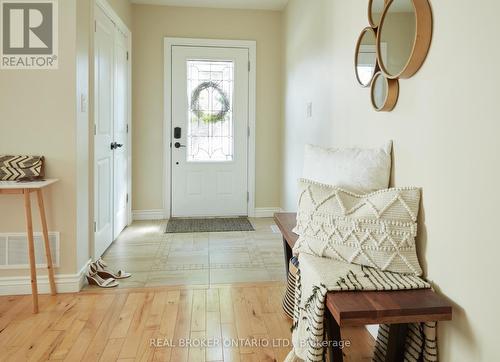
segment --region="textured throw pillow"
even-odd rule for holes
[[[293,231],[300,236],[294,249],[295,254],[303,252],[323,257],[334,258],[345,262],[368,266],[384,271],[421,275],[422,271],[417,258],[415,242],[420,195],[420,188],[395,188],[380,190],[367,194],[359,195],[335,186],[330,186],[306,180],[301,180],[297,220],[297,225]]]
[[[330,185],[336,185],[350,191],[358,193],[365,193],[389,187],[391,164],[391,160],[392,142],[388,142],[386,146],[374,149],[350,148],[326,148],[310,145],[306,145],[304,156],[303,178]]]

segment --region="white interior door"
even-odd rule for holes
[[[99,258],[127,225],[129,206],[128,202],[129,154],[128,150],[129,90],[128,38],[119,29],[100,7],[95,6],[95,96],[95,144],[94,195],[95,230],[94,257]]]
[[[239,48],[174,46],[172,50],[172,115],[171,198],[172,202],[171,211],[173,217],[216,216],[248,215],[248,153],[249,53],[248,49]]]
[[[113,239],[116,239],[127,224],[128,214],[128,198],[127,194],[128,190],[127,184],[128,178],[128,104],[128,51],[127,38],[120,30],[115,29],[115,65],[114,110],[114,160],[114,215],[114,228]]]
[[[95,164],[94,173],[94,192],[95,196],[94,211],[95,224],[94,255],[96,259],[101,256],[113,240],[113,171],[114,167],[113,152],[110,147],[113,140],[113,126],[114,112],[113,107],[114,99],[114,48],[115,28],[113,23],[103,12],[100,8],[95,6],[95,20],[96,20],[94,45],[95,49],[95,117],[94,160]]]

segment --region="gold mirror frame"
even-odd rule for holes
[[[369,84],[363,84],[359,76],[358,69],[358,58],[361,45],[361,44],[366,32],[372,32],[374,36],[375,42],[375,46],[377,49],[377,32],[371,27],[367,27],[362,30],[362,31],[357,41],[355,52],[355,72],[356,78],[358,82],[363,88],[367,88],[370,87],[374,79],[375,74],[380,70],[379,66],[378,65],[378,55],[376,61],[375,59],[375,64],[374,71],[372,77],[368,83]]]
[[[368,21],[370,25],[373,29],[377,29],[378,28],[380,24],[382,19],[381,18],[378,24],[377,24],[374,22],[373,17],[373,13],[372,11],[373,3],[378,0],[369,0],[368,9]],[[384,9],[387,3],[387,0],[382,0],[384,3]]]
[[[390,74],[384,64],[382,57],[382,38],[383,26],[388,15],[391,6],[396,0],[384,0],[384,9],[379,24],[374,23],[372,15],[372,7],[375,0],[368,0],[368,19],[370,27],[363,29],[357,41],[355,55],[355,72],[358,83],[364,87],[368,87],[361,82],[357,71],[358,65],[357,59],[362,39],[367,29],[371,29],[376,35],[376,50],[377,64],[375,68],[375,72],[371,80],[371,102],[376,111],[390,111],[394,109],[399,97],[399,79],[407,79],[413,76],[422,66],[428,54],[432,38],[433,28],[433,20],[432,11],[429,0],[411,0],[415,11],[415,18],[416,23],[415,34],[412,51],[403,69],[397,74]],[[375,84],[378,77],[383,77],[387,84],[387,92],[383,106],[377,107],[374,101]]]
[[[428,0],[411,0],[414,7],[416,22],[415,34],[412,51],[403,69],[397,74],[390,74],[387,69],[383,61],[381,49],[383,28],[384,23],[388,15],[391,6],[396,0],[387,0],[378,29],[377,40],[377,57],[379,66],[384,75],[390,79],[407,79],[413,76],[422,66],[427,56],[431,43],[433,26],[432,11]]]
[[[388,112],[393,110],[397,103],[399,96],[399,81],[396,79],[390,79],[384,76],[384,74],[380,71],[374,75],[372,80],[371,95],[371,101],[374,108],[377,112]],[[375,87],[377,79],[381,77],[386,83],[386,92],[384,101],[382,106],[378,107],[375,101]]]

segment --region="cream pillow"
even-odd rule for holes
[[[307,253],[322,257],[334,258],[345,262],[368,266],[384,271],[421,275],[422,271],[417,258],[415,240],[417,229],[417,217],[419,208],[420,188],[395,188],[380,190],[367,194],[359,195],[335,186],[330,186],[301,179],[297,222],[294,232],[300,236],[294,249],[295,253]]]
[[[392,140],[387,145],[381,148],[372,149],[352,148],[325,148],[306,144],[304,157],[303,178],[326,184],[339,186],[353,192],[364,193],[387,188],[389,184],[391,167],[391,162]]]

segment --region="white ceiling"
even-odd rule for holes
[[[164,5],[173,6],[198,7],[213,8],[251,9],[278,10],[283,10],[288,2],[288,0],[131,0],[132,3],[139,4]]]

